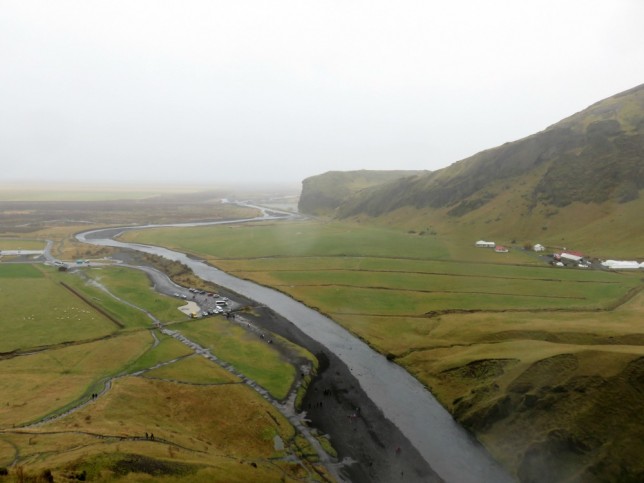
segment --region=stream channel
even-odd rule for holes
[[[261,217],[251,220],[232,220],[215,222],[136,226],[132,227],[100,229],[81,233],[76,236],[79,241],[96,245],[130,249],[159,256],[185,264],[192,269],[196,276],[219,285],[268,307],[294,324],[300,330],[323,346],[346,364],[364,392],[388,420],[392,422],[409,441],[434,471],[445,481],[451,483],[470,483],[487,482],[500,483],[514,481],[509,475],[487,452],[480,443],[458,424],[422,384],[401,367],[387,359],[329,318],[280,292],[230,275],[209,265],[202,261],[191,258],[185,254],[160,247],[118,241],[113,239],[126,231],[164,226],[189,227],[282,218],[285,217],[265,214]]]

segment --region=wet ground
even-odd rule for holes
[[[338,459],[341,463],[338,470],[343,478],[354,483],[381,482],[437,482],[442,481],[429,466],[419,453],[394,425],[385,417],[360,387],[358,382],[346,365],[337,357],[304,333],[293,324],[270,309],[222,287],[218,294],[229,298],[232,305],[238,309],[246,307],[252,309],[243,312],[243,318],[251,321],[251,328],[260,328],[267,333],[272,332],[304,347],[316,356],[319,362],[318,374],[311,383],[303,404],[302,418],[321,433],[327,435],[338,454]],[[165,277],[153,277],[153,282],[156,290],[172,296],[178,288]],[[138,264],[142,259],[134,254],[126,253],[117,257],[130,264]],[[292,354],[284,352],[285,358],[290,359]],[[276,343],[275,348],[279,350],[280,346]]]
[[[310,421],[309,425],[330,436],[331,443],[338,453],[338,460],[346,462],[339,472],[349,480],[356,483],[379,482],[435,482],[442,481],[400,431],[385,417],[360,387],[358,382],[343,362],[305,334],[290,322],[267,308],[255,306],[253,310],[255,315],[244,314],[245,318],[252,319],[253,324],[280,335],[297,344],[305,347],[317,357],[320,363],[317,377],[312,382],[303,403],[302,417]],[[235,294],[229,294],[236,300],[253,306],[253,302]]]
[[[293,332],[294,338],[286,337],[316,353],[328,352],[329,367],[321,372],[320,381],[313,385],[306,404],[316,424],[331,435],[342,457],[348,456],[359,462],[349,468],[351,480],[358,481],[430,480],[433,470],[448,482],[511,482],[512,478],[490,456],[475,438],[460,426],[423,386],[405,370],[374,351],[365,343],[324,315],[275,290],[237,278],[182,253],[159,247],[126,243],[103,237],[114,236],[119,230],[96,230],[77,235],[77,239],[97,245],[125,248],[156,255],[182,263],[191,268],[196,276],[227,288],[232,293],[244,294],[250,305],[265,305],[271,307],[271,312],[257,317],[272,325],[266,327],[279,333],[283,330]],[[345,414],[353,405],[360,408],[361,415]],[[347,421],[356,422],[359,416],[364,422],[363,430]],[[323,400],[314,400],[316,384],[321,392]],[[335,399],[337,404],[324,402],[332,395],[343,395]],[[426,471],[415,464],[423,460]],[[242,297],[230,295],[230,299],[242,301]],[[270,320],[269,314],[281,315]],[[363,434],[352,439],[351,433]]]

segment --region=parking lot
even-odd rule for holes
[[[187,301],[188,302],[193,302],[198,306],[198,310],[195,310],[188,315],[195,318],[200,317],[206,317],[211,315],[228,314],[233,310],[238,309],[240,305],[226,297],[219,294],[193,288],[187,289],[179,289],[173,293],[173,296]]]

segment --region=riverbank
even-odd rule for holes
[[[301,418],[321,433],[328,435],[338,454],[339,472],[346,480],[357,483],[381,482],[385,483],[398,481],[413,482],[438,482],[442,481],[398,428],[386,418],[360,387],[358,382],[349,369],[340,359],[304,333],[293,324],[270,309],[221,286],[220,293],[234,300],[248,309],[244,311],[243,317],[250,320],[254,326],[281,336],[305,348],[317,357],[319,364],[318,373],[310,384],[302,405]],[[144,264],[144,258],[136,252],[123,252],[114,257],[131,264]],[[169,294],[173,289],[171,285],[166,286],[155,281],[156,289]]]
[[[309,425],[330,436],[331,443],[338,453],[338,459],[344,463],[340,471],[350,481],[356,483],[405,481],[410,482],[438,482],[443,481],[431,468],[409,441],[392,422],[387,419],[361,388],[357,380],[346,365],[338,357],[326,350],[317,342],[307,336],[290,322],[266,307],[254,306],[253,302],[246,299],[246,303],[254,307],[252,316],[254,324],[282,336],[314,353],[319,361],[318,374],[310,384],[302,406],[302,417],[310,421]]]
[[[440,477],[449,482],[476,483],[486,481],[505,482],[514,480],[489,455],[476,439],[459,425],[447,411],[414,377],[398,365],[391,362],[329,318],[280,292],[228,274],[183,253],[156,246],[124,242],[104,237],[105,231],[96,230],[76,235],[79,241],[104,246],[127,249],[161,256],[184,264],[192,269],[196,276],[217,284],[256,302],[260,306],[269,306],[272,311],[282,316],[326,350],[336,356],[348,369],[368,398],[409,442]],[[396,446],[393,453],[398,456],[404,451]]]

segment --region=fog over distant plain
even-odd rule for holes
[[[133,181],[194,183],[293,182],[330,170],[379,169],[438,169],[477,152],[537,132],[599,100],[644,82],[644,2],[640,0],[583,0],[524,2],[513,0],[456,0],[452,2],[359,0],[194,1],[128,0],[94,1],[0,0],[0,161],[2,181]]]

